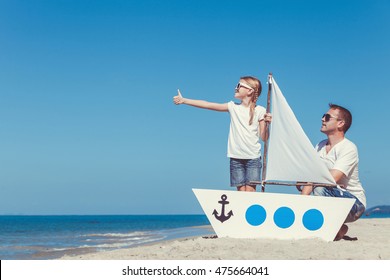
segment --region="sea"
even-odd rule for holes
[[[180,238],[198,236],[211,237],[215,235],[206,216],[202,215],[58,215],[40,216],[18,215],[0,215],[0,260],[45,260],[56,259],[66,255],[74,255],[139,246],[156,242]],[[362,215],[362,219],[379,218],[390,218],[390,213],[373,213],[369,216]]]
[[[74,255],[132,247],[165,240],[196,236],[209,236],[214,234],[205,215],[54,215],[46,216],[2,215],[0,219],[0,260],[43,260],[56,259],[66,255]]]

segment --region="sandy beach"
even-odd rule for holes
[[[179,239],[139,247],[79,255],[65,256],[60,259],[87,260],[202,260],[206,259],[215,260],[301,260],[309,259],[320,260],[390,260],[390,219],[361,219],[353,223],[348,224],[349,230],[345,239],[333,242],[327,242],[317,239],[293,240],[253,239],[217,238],[213,235]]]

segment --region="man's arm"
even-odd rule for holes
[[[334,179],[336,183],[340,185],[342,188],[346,188],[347,187],[341,184],[341,183],[346,177],[346,176],[342,171],[335,169],[331,169],[330,172]]]
[[[358,162],[358,154],[356,146],[353,144],[351,144],[347,146],[344,146],[342,150],[338,153],[337,159],[333,167],[334,168],[330,170],[330,172],[335,180],[342,188],[348,187],[341,184],[345,184],[348,182],[348,178],[350,175],[353,169],[357,166]]]
[[[330,172],[336,183],[339,184],[340,187],[345,188],[347,187],[341,184],[341,183],[346,177],[346,176],[342,171],[334,169],[331,169]],[[302,195],[310,195],[313,189],[314,188],[310,185],[306,185],[301,188],[297,187],[298,190],[300,190]]]

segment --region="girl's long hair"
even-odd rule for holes
[[[253,123],[254,113],[256,105],[256,103],[260,95],[262,90],[262,86],[260,81],[256,78],[251,76],[245,76],[240,78],[243,80],[254,89],[254,91],[252,95],[250,106],[250,114],[249,125],[251,125]]]

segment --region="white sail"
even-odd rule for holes
[[[272,85],[271,95],[272,105],[272,120],[270,130],[269,143],[267,157],[267,164],[265,181],[307,182],[329,184],[336,184],[324,162],[320,158],[295,116],[278,86],[273,77],[270,76],[269,81]]]

